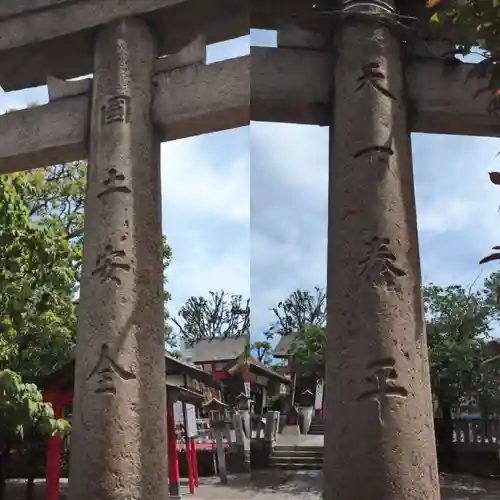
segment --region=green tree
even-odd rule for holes
[[[326,327],[326,293],[324,289],[315,286],[314,293],[302,290],[297,290],[290,294],[284,301],[280,302],[272,310],[276,318],[274,322],[266,333],[267,338],[270,339],[276,335],[285,336],[298,332],[308,325],[315,325],[321,327]]]
[[[480,406],[485,414],[498,409],[498,386],[500,371],[497,367],[485,364],[488,355],[486,347],[490,336],[491,322],[497,312],[496,304],[491,302],[491,286],[497,281],[495,275],[485,282],[485,288],[474,292],[458,285],[442,287],[431,284],[424,287],[424,303],[430,364],[431,386],[434,397],[438,404],[438,411],[441,418],[437,423],[436,430],[438,441],[442,448],[444,465],[452,467],[454,454],[452,417],[453,411],[458,409],[461,403],[473,394],[477,395]]]
[[[455,34],[455,41],[458,46],[457,52],[464,55],[468,55],[474,52],[483,59],[472,68],[470,76],[488,79],[488,84],[478,93],[489,92],[492,96],[488,111],[493,115],[497,116],[500,111],[500,69],[498,64],[500,60],[500,0],[465,0],[458,2],[452,2],[445,0],[427,0],[427,6],[435,11],[431,17],[431,22],[440,24],[443,29],[452,27]]]
[[[11,368],[32,381],[59,367],[70,359],[75,340],[77,296],[82,259],[82,250],[84,230],[84,206],[86,183],[86,162],[73,162],[65,164],[0,177],[0,267],[4,271],[0,285],[0,369]],[[165,340],[170,349],[175,346],[169,320],[168,303],[171,295],[165,290]],[[172,259],[171,250],[164,237],[163,245],[164,278],[167,283],[167,271]]]
[[[168,304],[171,299],[171,295],[167,288],[168,280],[168,272],[172,259],[172,251],[165,236],[163,236],[163,257],[164,297],[164,314],[165,336],[165,340],[167,352],[174,357],[178,357],[180,354],[178,348],[177,341],[170,323],[170,314]]]
[[[18,371],[30,381],[67,359],[72,347],[75,328],[74,290],[77,283],[76,263],[80,257],[80,249],[63,236],[60,223],[56,223],[55,219],[49,220],[36,212],[31,213],[31,206],[23,197],[35,189],[26,176],[18,175],[0,177],[0,267],[2,274],[0,285],[0,369],[9,368]]]
[[[6,471],[10,454],[13,449],[21,450],[25,446],[39,438],[45,438],[59,432],[63,435],[69,432],[69,423],[62,419],[56,419],[51,405],[43,402],[42,394],[34,384],[23,383],[22,378],[17,374],[9,370],[2,370],[0,374],[0,500],[5,500],[5,487]],[[32,479],[28,485],[28,499],[33,492]]]
[[[271,365],[273,360],[272,351],[272,344],[268,341],[256,341],[251,344],[251,350],[255,352],[258,360],[263,363],[267,365]]]
[[[173,322],[179,330],[179,337],[187,343],[194,343],[200,339],[222,337],[238,337],[249,334],[250,322],[250,299],[244,299],[242,295],[229,295],[223,290],[218,291],[209,291],[209,298],[191,296],[178,312],[177,317],[173,318]]]
[[[308,376],[323,378],[325,370],[325,355],[326,327],[312,324],[307,324],[300,329],[295,336],[292,342],[290,350],[290,354],[293,358],[295,367],[298,373]]]

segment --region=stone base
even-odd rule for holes
[[[282,435],[287,436],[300,436],[301,434],[300,429],[298,425],[287,425],[283,428]]]

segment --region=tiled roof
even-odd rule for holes
[[[249,337],[246,334],[245,336],[235,337],[204,339],[197,342],[191,347],[189,349],[189,357],[193,363],[215,362],[224,361],[229,361],[237,358],[244,353],[249,341]]]
[[[285,357],[289,355],[289,351],[296,336],[294,333],[281,337],[274,351],[274,357]]]

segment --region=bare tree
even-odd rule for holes
[[[201,339],[221,337],[237,337],[249,334],[250,322],[250,299],[244,300],[242,295],[229,295],[223,290],[218,291],[209,291],[209,298],[191,296],[179,311],[177,317],[173,319],[174,324],[178,327],[181,338],[191,344]]]
[[[297,290],[290,294],[283,302],[279,302],[276,307],[271,310],[275,313],[276,320],[266,333],[266,338],[272,338],[277,334],[285,336],[303,329],[307,325],[313,325],[321,327],[326,327],[326,291],[322,288],[316,286],[313,293],[302,290]]]

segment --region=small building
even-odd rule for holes
[[[309,405],[309,392],[314,393],[314,405],[316,416],[323,417],[324,401],[324,379],[312,376],[304,376],[296,373],[292,357],[290,353],[296,335],[293,333],[281,337],[274,351],[274,357],[282,361],[284,366],[279,368],[280,373],[284,374],[290,381],[288,393],[290,397],[289,406],[302,406]]]
[[[258,360],[249,353],[249,336],[245,336],[205,339],[200,340],[186,347],[183,354],[185,358],[197,366],[210,373],[220,381],[224,382],[222,400],[234,407],[238,394],[245,393],[255,404],[254,409],[255,413],[261,413],[268,404],[270,395],[279,393],[281,384],[288,385],[290,381],[287,377],[278,373]]]
[[[196,424],[196,419],[189,419],[190,413],[188,409],[193,407],[199,409],[208,401],[221,398],[222,388],[221,380],[204,370],[170,356],[165,355],[166,390],[167,397],[166,420],[169,463],[169,484],[171,495],[178,496],[180,481],[178,458],[178,434],[176,430],[174,414],[174,405],[181,403],[183,417],[184,445],[186,452],[188,467],[189,487],[193,494],[198,475],[196,453],[197,445],[194,438],[197,433]],[[73,397],[75,362],[72,361],[47,377],[39,384],[44,393],[45,400],[51,403],[57,418],[64,417],[71,421],[71,416]],[[46,470],[46,487],[45,500],[57,500],[59,496],[61,441],[58,434],[48,439]]]

